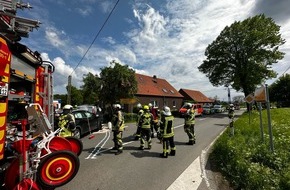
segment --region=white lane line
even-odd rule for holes
[[[209,190],[213,190],[212,189],[210,185],[209,179],[207,175],[206,169],[205,169],[208,159],[208,155],[209,151],[219,137],[225,132],[227,128],[226,128],[209,144],[211,145],[209,145],[203,150],[202,151],[201,155],[201,159],[200,163],[201,161],[202,175],[203,179],[204,179],[207,186]]]
[[[196,190],[199,186],[202,181],[201,172],[200,161],[200,157],[198,157],[192,162],[178,178],[166,189],[169,190],[187,190],[191,189],[192,190]]]

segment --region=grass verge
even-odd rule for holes
[[[264,134],[264,141],[261,134],[260,119],[259,112],[255,111],[251,112],[251,114],[245,113],[234,122],[235,130],[234,136],[230,136],[230,128],[217,140],[213,147],[213,150],[209,156],[209,159],[216,164],[217,168],[226,178],[231,184],[234,189],[265,190],[269,190],[273,189],[278,190],[290,189],[290,116],[290,109],[288,108],[270,109],[273,137],[273,143],[274,151],[271,151],[270,146],[270,139],[268,127],[267,110],[262,110],[262,126]]]

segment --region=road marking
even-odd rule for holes
[[[95,159],[97,158],[95,158],[96,156],[96,155],[100,153],[100,149],[104,146],[110,137],[110,132],[106,132],[105,137],[95,146],[93,151],[91,152],[87,158],[84,159],[90,159],[88,158]],[[100,148],[99,145],[101,144],[102,144]]]
[[[186,190],[190,189],[192,190],[197,189],[202,181],[201,170],[200,161],[200,157],[198,157],[192,162],[178,178],[166,189],[169,190]]]

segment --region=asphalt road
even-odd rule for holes
[[[184,120],[176,117],[174,122],[175,128],[176,156],[171,156],[166,159],[158,157],[162,150],[162,146],[157,138],[153,138],[153,145],[151,150],[139,151],[140,141],[134,141],[133,136],[136,130],[136,126],[134,123],[125,125],[127,126],[123,136],[124,148],[124,152],[116,156],[114,151],[110,150],[113,147],[112,134],[104,125],[104,130],[94,133],[95,137],[89,140],[88,136],[82,138],[84,148],[82,153],[79,157],[81,163],[80,168],[75,178],[67,184],[56,189],[61,190],[80,190],[84,189],[103,190],[129,190],[134,189],[145,190],[186,189],[202,189],[206,187],[200,168],[199,160],[200,156],[226,127],[229,121],[226,113],[209,115],[196,118],[196,125],[195,129],[196,135],[196,144],[192,146],[184,144],[189,141],[187,136],[183,129],[183,124]],[[197,179],[188,178],[196,174]],[[183,178],[187,178],[187,183],[182,182]],[[186,176],[186,172],[191,171]]]

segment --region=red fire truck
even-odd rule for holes
[[[23,18],[16,17],[16,8],[30,8],[29,4],[24,4],[19,1],[13,0],[0,0],[0,65],[0,189],[4,188],[8,190],[20,189],[27,190],[53,189],[69,182],[77,174],[79,167],[79,160],[77,156],[80,154],[82,147],[79,140],[72,138],[58,137],[59,130],[53,130],[54,122],[53,89],[53,79],[52,77],[54,70],[53,64],[42,60],[40,55],[37,51],[33,51],[23,44],[19,42],[22,37],[28,37],[28,33],[34,28],[38,27],[39,22]]]

